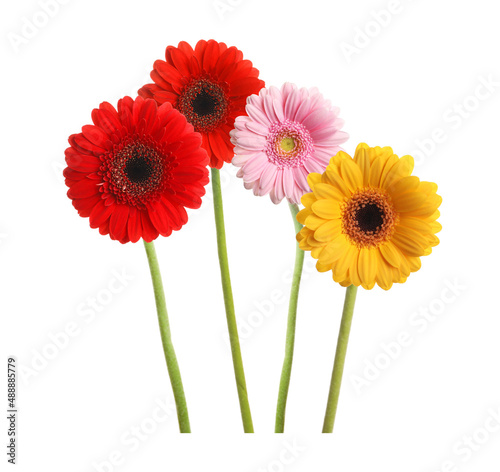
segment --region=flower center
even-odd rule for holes
[[[293,138],[294,137],[287,137],[283,138],[280,144],[281,149],[286,152],[293,151],[295,148],[295,142]]]
[[[389,240],[399,219],[398,215],[393,206],[390,198],[385,191],[375,188],[367,187],[357,191],[342,207],[342,230],[357,248],[364,248],[377,247],[384,242]]]
[[[124,167],[124,172],[126,176],[131,182],[136,184],[141,183],[143,184],[147,182],[152,175],[153,169],[150,163],[143,157],[131,157],[126,163]]]
[[[311,156],[314,151],[313,142],[308,130],[301,124],[286,119],[283,123],[276,122],[271,126],[267,137],[265,151],[270,162],[274,163],[278,168],[293,167],[297,167],[301,165]]]
[[[103,163],[100,170],[103,176],[103,182],[104,191],[111,193],[115,196],[118,202],[139,207],[143,207],[148,202],[155,199],[165,186],[169,178],[170,162],[169,155],[163,153],[152,143],[148,143],[147,139],[141,140],[133,138],[123,143],[118,144],[112,151],[104,155],[101,159]]]
[[[188,122],[192,124],[196,131],[201,132],[208,132],[212,131],[225,121],[229,108],[229,103],[225,92],[221,86],[207,79],[204,78],[195,80],[186,86],[179,98],[177,105],[178,110],[185,116]]]

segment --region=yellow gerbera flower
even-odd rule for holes
[[[419,270],[421,266],[420,256],[429,255],[440,240],[434,235],[442,229],[437,220],[442,199],[437,193],[437,185],[430,182],[421,182],[417,176],[411,176],[414,165],[413,158],[409,155],[399,158],[390,147],[370,147],[363,143],[357,146],[354,158],[342,151],[332,158],[324,174],[310,173],[307,180],[313,192],[304,195],[301,200],[305,208],[297,214],[297,220],[305,226],[297,236],[300,248],[311,251],[311,256],[318,260],[316,267],[321,272],[332,270],[334,280],[344,286],[355,285],[370,289],[376,284],[387,291],[394,283],[405,282],[410,273]]]

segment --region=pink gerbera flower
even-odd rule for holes
[[[341,150],[340,145],[348,139],[348,134],[340,130],[344,122],[338,117],[339,109],[323,98],[316,88],[306,89],[299,89],[294,84],[286,83],[280,89],[273,87],[262,89],[258,95],[251,95],[247,100],[246,110],[247,116],[236,117],[235,128],[231,133],[231,141],[235,146],[235,156],[231,163],[240,168],[236,176],[243,178],[246,189],[253,189],[255,195],[263,196],[269,194],[273,203],[278,204],[285,196],[292,204],[299,204],[302,195],[311,191],[307,181],[307,175],[312,172],[323,173],[331,158]]]

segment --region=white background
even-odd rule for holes
[[[69,0],[45,18],[40,0],[4,3],[1,21],[2,75],[0,198],[0,275],[2,395],[6,400],[6,358],[14,354],[25,372],[18,383],[18,470],[91,471],[321,471],[498,471],[500,466],[500,326],[498,304],[498,148],[500,78],[498,13],[492,1],[413,0],[309,1],[220,0],[218,10],[212,1],[125,1]],[[213,38],[241,48],[269,86],[291,81],[301,86],[316,86],[339,107],[351,139],[343,146],[351,154],[359,142],[392,146],[398,155],[413,154],[417,160],[415,175],[438,183],[443,200],[441,244],[424,260],[420,271],[388,292],[359,290],[334,436],[320,435],[344,293],[328,274],[316,274],[308,254],[299,303],[296,350],[284,437],[271,435],[284,345],[289,279],[294,253],[293,228],[286,202],[276,206],[246,190],[229,165],[222,173],[229,256],[251,406],[257,436],[242,435],[221,293],[211,198],[207,198],[182,231],[156,243],[163,273],[171,324],[195,434],[179,436],[174,413],[166,419],[158,404],[173,402],[159,336],[150,277],[142,244],[122,245],[98,234],[73,210],[61,178],[67,137],[89,122],[91,110],[104,100],[113,103],[148,82],[153,61],[163,57],[165,46],[184,40],[194,43],[201,38]],[[1,421],[2,469],[9,470],[5,450],[7,423]],[[412,344],[399,348],[393,344],[404,331]],[[68,340],[62,334],[68,325],[77,331]],[[393,347],[393,360],[384,354],[383,345]],[[132,441],[133,428],[139,428],[141,440]],[[113,281],[123,271],[131,281]],[[364,386],[355,388],[355,377],[365,378]],[[109,297],[108,284],[120,291]],[[490,81],[490,91],[479,84]],[[97,296],[96,309],[88,306]]]

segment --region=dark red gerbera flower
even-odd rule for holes
[[[148,84],[141,88],[138,93],[145,98],[153,98],[160,104],[168,102],[185,115],[187,119],[203,137],[203,146],[209,154],[211,167],[220,169],[224,162],[231,162],[234,155],[229,133],[233,129],[235,118],[246,114],[245,107],[247,96],[258,93],[265,84],[258,78],[259,72],[249,60],[243,60],[243,53],[235,47],[229,47],[225,44],[212,40],[206,41],[200,40],[194,50],[187,42],[180,42],[178,47],[168,46],[166,50],[166,61],[157,60],[151,73],[154,84]]]
[[[125,97],[118,102],[117,111],[111,104],[104,102],[92,112],[93,125],[83,126],[82,132],[69,137],[70,147],[65,152],[67,167],[64,171],[69,196],[81,217],[89,217],[90,226],[122,243],[135,242],[142,238],[149,243],[160,235],[169,236],[173,230],[179,230],[188,220],[185,208],[199,208],[208,182],[208,155],[201,145],[202,140],[200,134],[195,132],[184,116],[167,103],[158,107],[155,100]]]

